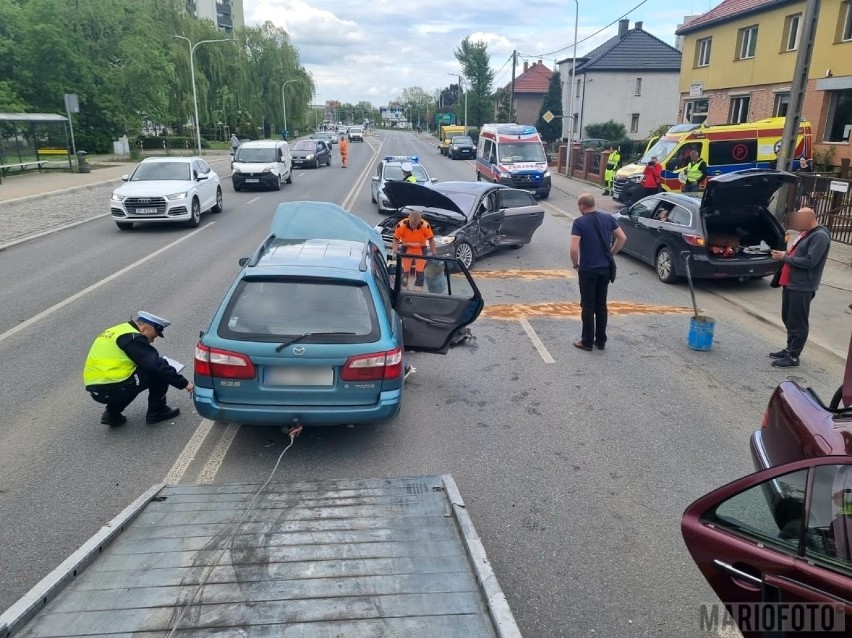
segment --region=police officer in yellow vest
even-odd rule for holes
[[[121,426],[128,420],[121,412],[142,392],[148,389],[148,409],[145,422],[152,424],[171,419],[180,414],[179,408],[170,408],[166,402],[167,389],[171,386],[192,393],[194,385],[174,369],[157,351],[152,344],[157,337],[163,337],[163,330],[170,325],[170,321],[147,312],[140,311],[136,320],[120,324],[104,331],[95,340],[86,359],[83,375],[85,387],[95,401],[107,406],[101,418],[101,423],[111,426]]]
[[[605,172],[605,178],[603,195],[611,195],[616,172],[621,159],[620,152],[614,145],[610,145],[610,154],[608,158],[607,165]]]
[[[416,177],[412,174],[413,168],[411,162],[403,162],[400,166],[403,173],[403,177],[402,181],[412,183],[417,183]]]
[[[697,151],[693,150],[690,153],[690,159],[686,166],[678,171],[683,173],[685,177],[685,181],[681,192],[698,192],[700,184],[706,176],[707,170],[707,163],[702,159]]]

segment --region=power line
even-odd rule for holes
[[[577,41],[576,44],[578,45],[594,37],[617,23],[622,19],[626,17],[646,3],[649,0],[642,0],[641,2],[625,13],[597,31],[586,37]],[[543,59],[547,56],[553,55],[574,47],[574,42],[562,48],[546,53],[535,55],[519,53],[519,55],[526,57],[539,58]]]

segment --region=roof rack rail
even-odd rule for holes
[[[257,265],[260,259],[267,250],[272,241],[276,239],[276,234],[270,234],[258,247],[248,262],[246,267],[253,267]]]

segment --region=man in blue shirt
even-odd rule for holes
[[[581,339],[574,342],[574,347],[590,352],[595,344],[600,351],[604,349],[607,338],[606,334],[607,318],[607,293],[612,274],[613,262],[613,255],[619,252],[626,242],[626,235],[616,222],[612,215],[596,211],[594,197],[587,193],[578,197],[578,208],[582,216],[575,220],[572,227],[570,253],[572,264],[578,273],[581,302],[582,332]]]

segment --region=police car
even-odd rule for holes
[[[371,201],[377,205],[379,215],[396,210],[385,196],[383,191],[385,183],[389,181],[402,181],[403,175],[402,164],[407,163],[411,165],[411,172],[419,184],[425,184],[437,182],[437,178],[430,178],[424,167],[420,164],[418,156],[386,156],[379,163],[375,174],[372,178],[371,191]]]

